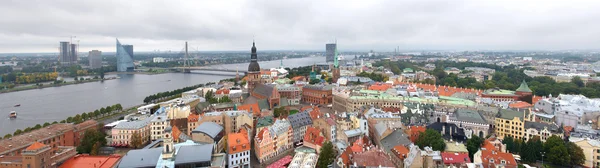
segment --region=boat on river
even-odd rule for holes
[[[12,119],[16,119],[17,117],[17,113],[15,111],[11,111],[9,114],[9,118]]]

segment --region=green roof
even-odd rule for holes
[[[522,92],[532,92],[532,90],[530,89],[524,79],[521,84],[517,90],[515,91]]]
[[[264,117],[261,117],[257,119],[257,122],[256,127],[259,128],[272,125],[274,123],[274,119],[273,116],[268,116]]]
[[[405,68],[404,70],[403,68],[403,72],[413,72],[413,69],[409,68]]]
[[[518,117],[522,122],[523,120],[523,112],[515,111],[516,110],[505,109],[501,109],[498,114],[498,117],[509,120],[515,119],[513,118]]]
[[[495,88],[497,89],[489,89],[484,92],[484,94],[488,94],[501,95],[514,95],[515,93],[516,92],[509,90],[499,89]]]

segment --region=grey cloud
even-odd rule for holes
[[[59,41],[69,40],[68,36],[75,35],[81,44],[81,50],[101,49],[107,51],[114,51],[114,39],[119,38],[122,42],[135,45],[137,50],[146,51],[157,50],[180,50],[184,40],[202,50],[248,50],[251,39],[255,38],[260,49],[324,50],[324,44],[337,38],[341,50],[370,50],[390,51],[397,46],[407,50],[416,49],[468,49],[597,49],[600,44],[600,21],[600,1],[488,1],[466,0],[451,1],[433,0],[406,1],[402,0],[382,0],[364,1],[360,0],[304,1],[299,0],[279,1],[254,0],[214,1],[183,1],[137,0],[132,1],[102,0],[81,1],[71,0],[46,1],[41,0],[9,0],[0,2],[0,48],[0,52],[55,52]]]

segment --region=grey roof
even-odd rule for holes
[[[154,118],[155,117],[146,117],[146,118],[142,120],[138,120],[125,122],[121,122],[114,127],[114,128],[119,129],[139,129],[148,125]]]
[[[474,122],[475,123],[487,124],[487,123],[483,117],[477,111],[468,109],[457,109],[456,113],[455,111],[456,118],[460,121]]]
[[[559,128],[557,125],[553,124],[549,124],[545,123],[535,122],[525,121],[524,125],[525,129],[533,128],[539,131],[544,129],[545,128],[546,128],[550,131],[555,133],[558,132]]]
[[[394,146],[401,145],[410,145],[412,142],[408,139],[406,134],[400,129],[396,129],[398,130],[395,130],[389,135],[382,139],[381,142],[382,145],[386,151],[390,151]]]
[[[499,117],[505,119],[511,120],[515,118],[513,117],[518,117],[522,122],[523,120],[523,116],[524,116],[523,112],[521,112],[509,109],[502,109],[498,112],[497,117]]]
[[[274,124],[269,128],[270,133],[271,131],[271,136],[273,137],[277,135],[278,136],[279,136],[284,133],[288,131],[289,127],[291,127],[290,122],[286,120],[276,120]]]
[[[311,118],[308,112],[298,112],[298,113],[291,115],[288,116],[288,120],[290,121],[292,128],[298,128],[303,126],[312,125],[313,123]]]
[[[282,107],[289,106],[288,99],[286,98],[280,98],[279,107]]]
[[[162,148],[153,148],[149,149],[145,149],[133,150],[129,151],[126,155],[122,157],[121,161],[119,163],[118,167],[126,168],[137,167],[156,167],[158,160],[159,159],[162,152]]]
[[[175,165],[190,163],[207,162],[211,162],[212,157],[213,145],[214,144],[204,144],[206,145],[201,145],[183,146],[178,149],[176,156]]]
[[[193,130],[192,133],[203,133],[209,136],[214,139],[221,131],[222,133],[223,128],[222,126],[216,123],[212,122],[203,122],[203,123]]]
[[[383,135],[383,133],[387,130],[387,126],[382,122],[378,122],[380,123],[376,123],[374,126],[375,129],[379,136]]]
[[[276,85],[266,84],[259,84],[257,85],[256,85],[253,91],[254,92],[258,94],[263,95],[267,97],[270,97],[272,94],[275,87],[274,86]]]
[[[307,85],[302,88],[305,88],[315,90],[333,90],[331,89],[335,86],[333,85]]]
[[[270,106],[267,100],[268,99],[260,99],[259,101],[258,99],[258,104],[260,109],[262,110],[263,109],[270,109]]]

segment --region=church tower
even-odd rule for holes
[[[252,92],[256,85],[260,83],[260,67],[257,61],[257,56],[255,44],[253,41],[253,45],[251,49],[251,61],[248,67],[248,74],[247,72],[248,78],[247,77],[248,80],[247,82],[248,86],[248,92]]]
[[[338,52],[336,47],[334,55],[334,66],[332,70],[332,74],[333,78],[332,81],[333,83],[337,83],[337,81],[340,77],[339,60]],[[337,46],[337,42],[336,45]],[[361,68],[362,70],[362,67]]]
[[[163,136],[163,145],[162,158],[165,159],[169,159],[173,158],[174,153],[175,149],[173,147],[173,137],[171,136],[172,134],[172,127],[168,126],[169,127],[165,128]]]

